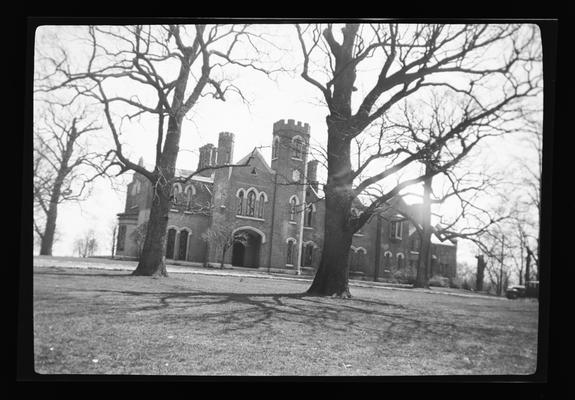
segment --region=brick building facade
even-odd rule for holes
[[[232,233],[243,233],[246,241],[234,243],[225,256],[224,264],[271,270],[295,271],[298,259],[300,232],[303,236],[301,265],[304,271],[312,273],[319,263],[323,244],[324,204],[318,192],[317,160],[307,160],[307,149],[310,138],[310,125],[292,120],[280,120],[273,124],[272,138],[272,157],[269,165],[257,148],[238,161],[234,161],[234,134],[227,132],[219,133],[218,146],[208,144],[201,147],[198,168],[231,164],[248,166],[225,167],[205,171],[192,177],[186,184],[176,183],[173,187],[173,205],[169,215],[166,251],[166,259],[216,263],[221,262],[221,249],[203,240],[202,236],[210,227],[227,226]],[[388,277],[398,270],[413,271],[417,261],[418,235],[412,223],[395,210],[401,210],[417,219],[417,207],[407,205],[399,198],[393,200],[391,209],[375,216],[354,236],[349,259],[351,273],[371,278],[377,273],[379,277]],[[119,257],[137,258],[142,244],[142,237],[152,201],[152,188],[146,178],[136,173],[128,185],[124,212],[118,214],[119,227],[116,253]],[[432,236],[433,272],[448,277],[455,277],[457,243]],[[193,171],[178,170],[178,176],[189,176]],[[360,203],[352,212],[362,212]],[[307,183],[304,187],[304,175]]]

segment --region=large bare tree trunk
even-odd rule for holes
[[[485,262],[484,257],[483,255],[479,255],[475,257],[477,258],[476,282],[476,286],[475,288],[477,292],[479,292],[483,291],[483,287],[484,273],[486,265]]]
[[[141,255],[137,268],[134,270],[133,275],[146,276],[167,276],[165,261],[166,235],[168,222],[168,216],[171,206],[169,197],[170,193],[171,185],[165,185],[161,189],[159,184],[153,199],[148,225],[148,229]]]
[[[336,296],[344,298],[351,297],[349,290],[348,281],[349,273],[348,256],[352,240],[353,232],[341,228],[346,226],[346,215],[349,215],[349,210],[346,214],[345,209],[351,209],[344,204],[338,203],[338,196],[330,196],[329,201],[326,197],[326,215],[324,245],[320,264],[311,286],[308,290],[308,294],[324,296]]]
[[[308,294],[327,296],[336,296],[344,298],[351,297],[348,284],[349,271],[348,258],[354,231],[350,226],[351,209],[353,197],[351,193],[352,185],[350,155],[350,141],[346,139],[344,129],[328,117],[328,134],[330,138],[328,142],[328,178],[326,186],[324,187],[326,208],[325,212],[324,243],[320,264],[311,286],[308,290]]]
[[[64,169],[68,166],[65,164],[60,170],[54,184],[50,199],[48,210],[46,214],[46,225],[41,240],[41,244],[40,255],[46,255],[51,256],[54,241],[57,217],[58,213],[58,204],[61,194],[64,177]],[[66,163],[69,157],[67,151],[64,155]]]
[[[176,116],[169,119],[167,133],[163,152],[159,164],[159,168],[155,171],[157,178],[153,185],[153,198],[145,241],[137,268],[134,270],[133,275],[149,276],[168,276],[166,269],[165,260],[166,239],[169,214],[171,207],[171,199],[170,199],[172,183],[175,175],[175,170],[179,149],[179,143],[181,132],[181,125],[183,117]]]

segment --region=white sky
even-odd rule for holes
[[[260,151],[269,162],[273,123],[280,119],[293,119],[311,124],[311,144],[326,144],[327,132],[325,120],[327,109],[321,104],[319,91],[297,75],[279,74],[275,82],[265,78],[259,72],[244,70],[235,82],[251,102],[249,109],[237,96],[230,95],[226,102],[205,98],[189,113],[183,126],[178,167],[186,169],[195,169],[197,165],[197,149],[208,142],[217,145],[218,133],[226,130],[235,134],[234,160],[238,160],[248,153],[255,147],[262,147]],[[91,197],[83,203],[60,205],[57,232],[59,240],[54,244],[53,255],[72,255],[73,241],[88,229],[93,229],[99,239],[99,254],[110,254],[111,235],[112,227],[116,222],[116,214],[123,211],[126,192],[114,192],[106,182],[100,181],[96,186]],[[121,137],[126,144],[125,153],[136,163],[141,156],[150,164],[155,158],[156,125],[143,120],[130,126],[125,126],[126,133]],[[512,139],[507,146],[501,146],[501,142],[493,146],[488,156],[492,158],[491,162],[501,165],[510,164],[517,157],[534,158],[534,154],[528,154]],[[291,65],[298,63],[299,49],[294,27],[275,25],[273,31],[281,40],[281,46],[294,48],[295,53],[285,53],[282,60]],[[475,248],[460,241],[458,260],[474,264]],[[38,30],[37,45],[42,47],[44,38],[52,32],[52,26]],[[370,87],[364,82],[358,87],[359,95]],[[123,179],[127,181],[131,176],[130,171]]]

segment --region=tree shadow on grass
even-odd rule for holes
[[[102,293],[141,298],[140,305],[130,310],[141,313],[149,313],[166,325],[189,324],[195,326],[220,326],[220,333],[225,333],[259,330],[263,330],[287,323],[315,332],[343,332],[347,333],[362,332],[375,335],[381,339],[389,339],[393,336],[405,340],[418,335],[445,335],[465,328],[439,318],[431,318],[424,312],[389,302],[362,298],[355,298],[344,300],[309,295],[304,292],[278,293],[252,293],[205,291],[158,292],[100,289],[93,291]]]
[[[114,278],[129,277],[133,277],[132,273],[128,271],[122,270],[111,270],[107,273],[103,272],[99,273],[85,272],[79,272],[77,273],[71,272],[66,269],[61,269],[58,267],[48,267],[51,269],[58,269],[58,272],[53,271],[35,271],[33,275],[45,275],[60,276],[83,277],[109,277]],[[81,271],[85,271],[89,269],[85,269]],[[64,272],[59,272],[60,271],[66,271]]]

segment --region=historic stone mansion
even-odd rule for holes
[[[201,147],[198,168],[226,164],[247,165],[206,170],[194,176],[184,185],[176,183],[173,188],[173,204],[168,223],[166,259],[181,260],[202,263],[220,264],[221,250],[209,245],[201,236],[212,226],[230,226],[232,233],[242,232],[247,240],[235,243],[227,253],[224,262],[229,265],[277,271],[296,271],[300,233],[303,237],[301,265],[305,272],[311,273],[319,264],[323,242],[324,204],[318,192],[317,160],[307,160],[306,150],[310,137],[310,125],[289,119],[275,122],[271,133],[272,155],[270,164],[256,148],[237,162],[234,156],[234,134],[226,132],[219,133],[218,147],[208,144]],[[400,209],[417,218],[418,207],[408,205],[397,197],[393,208],[370,220],[354,237],[349,261],[351,273],[372,278],[376,270],[381,278],[399,270],[414,268],[417,262],[419,243],[418,234],[412,224],[393,209]],[[119,224],[116,254],[120,257],[137,258],[141,244],[138,228],[147,221],[152,201],[152,188],[146,178],[136,173],[128,187],[124,212],[118,214]],[[434,234],[432,238],[432,273],[450,277],[456,276],[456,261],[457,243],[439,238]],[[178,170],[178,176],[188,176],[194,171]]]

